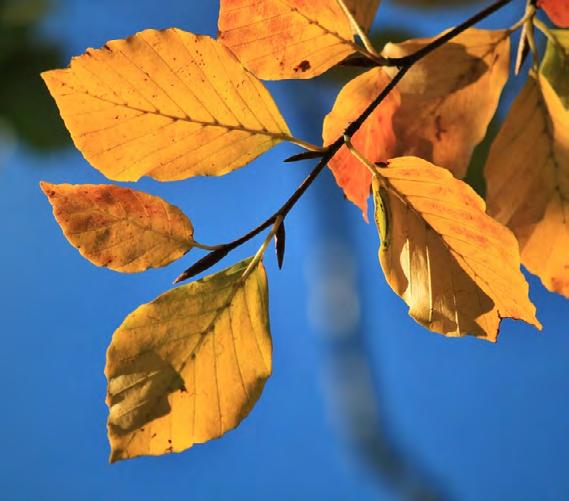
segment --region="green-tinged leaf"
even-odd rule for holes
[[[143,455],[159,455],[183,450],[218,437],[237,426],[248,414],[260,396],[272,366],[272,347],[269,329],[267,280],[263,266],[259,264],[243,279],[243,273],[252,260],[248,259],[224,271],[170,291],[132,312],[114,334],[107,355],[106,375],[108,382],[107,402],[110,410],[108,424],[109,439],[111,444],[111,462]]]
[[[555,38],[556,42],[549,40],[547,44],[546,52],[541,65],[540,71],[547,79],[558,96],[561,100],[565,108],[569,108],[569,30],[550,30]]]
[[[161,198],[142,192],[112,185],[74,185],[64,184],[56,185],[42,182],[41,186],[53,207],[55,217],[70,243],[79,250],[84,257],[96,265],[106,267],[116,271],[131,273],[164,266],[179,258],[193,247],[193,227],[189,219],[176,207],[167,203]]]

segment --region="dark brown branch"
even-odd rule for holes
[[[207,255],[185,271],[176,279],[175,284],[186,280],[207,269],[206,264],[212,266],[234,249],[242,245],[273,225],[279,216],[285,219],[289,212],[321,173],[331,159],[340,149],[344,144],[346,135],[349,139],[354,135],[373,112],[385,99],[397,85],[413,65],[472,26],[483,20],[512,1],[513,0],[499,0],[410,55],[399,58],[384,58],[378,65],[394,66],[399,68],[392,80],[355,121],[350,123],[342,135],[319,154],[321,157],[318,163],[288,200],[271,216],[255,228],[236,240],[222,245],[216,250]]]

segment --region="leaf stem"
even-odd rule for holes
[[[288,135],[282,135],[282,139],[288,142],[299,146],[308,151],[320,152],[324,150],[323,146],[318,146],[302,139],[298,138]]]
[[[351,137],[358,131],[365,121],[388,96],[414,64],[471,27],[489,16],[511,2],[513,0],[499,0],[497,1],[410,55],[398,58],[384,58],[386,65],[395,66],[399,68],[390,82],[368,106],[357,119],[349,124],[342,135],[327,147],[321,150],[323,154],[317,164],[286,202],[272,215],[252,230],[235,240],[219,246],[204,258],[181,274],[176,283],[184,280],[206,269],[205,266],[210,263],[214,264],[233,250],[252,239],[265,230],[273,225],[272,230],[257,254],[261,253],[261,257],[268,244],[290,211],[318,177],[330,160]],[[292,142],[290,138],[285,139]]]
[[[348,136],[344,136],[344,141],[346,146],[350,153],[366,167],[374,177],[377,175],[377,167],[370,161],[352,144],[351,140]]]
[[[349,20],[353,28],[356,32],[362,43],[369,54],[375,58],[379,57],[378,53],[371,42],[366,33],[359,24],[352,13],[346,5],[344,0],[337,0],[337,2]]]
[[[252,260],[244,272],[241,279],[244,281],[247,277],[256,267],[262,259],[271,241],[275,236],[284,220],[283,216],[280,215],[276,217],[275,221],[271,230],[268,234],[263,243],[260,247]]]
[[[539,19],[540,18],[535,17],[533,21],[534,26],[540,30],[546,38],[560,48],[563,48],[562,44],[560,43],[558,38],[554,35],[548,26]]]
[[[200,243],[194,240],[192,242],[192,246],[199,249],[209,251],[214,251],[223,248],[223,245],[208,245]]]

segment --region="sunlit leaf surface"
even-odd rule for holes
[[[272,349],[268,317],[268,295],[265,271],[261,263],[243,280],[242,275],[251,260],[246,260],[224,271],[170,291],[132,312],[114,334],[107,355],[106,375],[108,382],[107,402],[109,407],[108,429],[111,446],[111,462],[143,455],[157,455],[185,450],[196,444],[217,438],[238,425],[248,414],[258,399],[271,372]]]
[[[70,68],[50,71],[42,74],[77,147],[91,164],[111,180],[134,181],[145,175],[164,181],[178,180],[199,175],[222,175],[245,165],[271,147],[289,136],[289,131],[272,98],[262,83],[249,73],[221,43],[206,36],[200,36],[177,29],[145,30],[125,40],[111,41],[99,50],[89,49],[84,55],[73,58]]]

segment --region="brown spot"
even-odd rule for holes
[[[297,66],[293,68],[295,72],[304,72],[308,71],[311,67],[310,62],[307,60],[302,60],[304,61],[300,62]]]
[[[443,134],[447,132],[442,126],[442,117],[438,114],[435,118],[435,134],[437,141],[441,141],[442,137]]]

